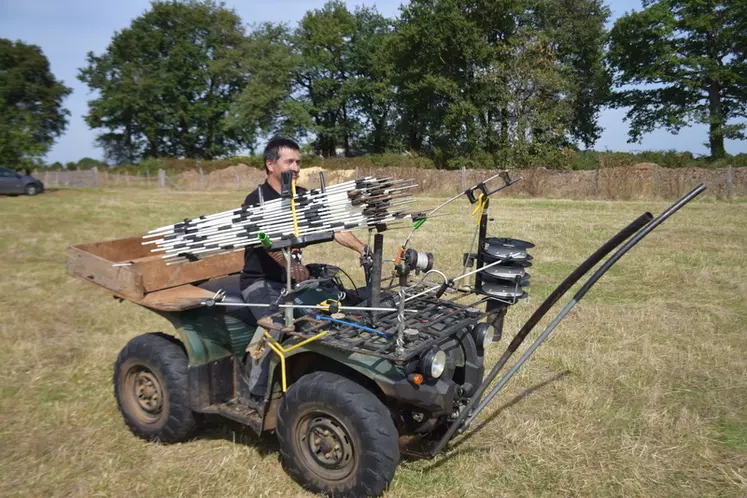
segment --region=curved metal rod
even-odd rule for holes
[[[426,219],[431,217],[438,211],[452,202],[464,195],[470,190],[476,188],[479,183],[457,194],[448,200],[443,202],[435,208],[426,214]],[[509,170],[502,170],[501,172],[496,174],[481,182],[485,184],[502,175],[506,173]],[[416,230],[414,227],[410,232],[408,236],[402,246],[404,249],[408,246],[411,239]]]

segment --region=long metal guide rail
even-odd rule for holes
[[[418,355],[465,327],[472,325],[487,314],[477,309],[432,297],[423,297],[408,303],[408,307],[419,310],[406,318],[405,328],[416,330],[418,334],[406,334],[404,354],[397,355],[395,337],[398,324],[396,312],[380,313],[377,329],[390,336],[386,337],[352,326],[342,325],[325,321],[317,321],[310,317],[299,319],[316,325],[312,327],[303,327],[292,335],[304,338],[312,337],[322,328],[331,331],[319,341],[333,348],[375,356],[395,361],[405,361]],[[345,321],[355,321],[356,316],[348,316]]]

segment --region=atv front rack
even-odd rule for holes
[[[376,331],[352,321],[359,317],[354,316],[338,321],[332,321],[320,316],[316,318],[312,316],[299,318],[296,322],[302,325],[293,335],[306,339],[313,336],[323,329],[330,332],[319,341],[333,348],[365,354],[387,359],[397,363],[402,363],[426,351],[460,330],[494,314],[494,312],[484,312],[476,308],[429,296],[423,296],[407,303],[407,307],[417,311],[406,316],[405,328],[413,333],[405,335],[404,354],[398,354],[395,339],[397,328],[399,324],[397,312],[386,312],[379,315]],[[303,322],[308,322],[312,326],[303,326]]]

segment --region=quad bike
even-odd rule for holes
[[[175,334],[151,333],[135,337],[121,350],[114,366],[114,392],[124,420],[134,434],[146,440],[171,443],[188,440],[196,427],[198,414],[216,414],[246,425],[258,434],[274,433],[278,440],[283,465],[290,476],[310,491],[337,496],[377,496],[390,484],[403,453],[433,459],[457,434],[462,433],[601,276],[635,244],[706,188],[699,186],[655,218],[646,212],[607,241],[556,288],[512,339],[502,356],[486,375],[485,354],[503,336],[503,322],[508,309],[527,294],[532,243],[488,235],[490,196],[516,181],[503,175],[504,185],[490,191],[486,181],[461,193],[478,208],[474,246],[463,256],[464,273],[452,279],[435,270],[432,254],[406,248],[413,232],[394,258],[390,284],[384,286],[383,228],[374,237],[373,250],[365,263],[368,296],[360,298],[340,284],[339,267],[309,264],[311,279],[290,287],[281,302],[270,306],[269,315],[257,323],[239,291],[239,273],[244,259],[239,251],[170,266],[143,246],[141,237],[74,246],[68,253],[68,273],[106,289],[117,298],[134,302],[163,316],[173,324]],[[544,315],[577,282],[616,248],[510,370],[488,391],[514,352]],[[266,392],[258,398],[250,394],[249,374],[266,352],[272,355]],[[287,250],[332,239],[319,237],[275,242],[269,248]],[[444,283],[429,282],[425,277],[440,273]]]

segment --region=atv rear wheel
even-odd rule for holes
[[[125,422],[134,434],[146,440],[172,443],[186,440],[196,425],[194,414],[189,408],[188,397],[188,376],[187,372],[188,358],[178,341],[164,334],[147,334],[136,337],[130,341],[120,353],[114,367],[114,393]]]
[[[371,392],[349,379],[327,372],[316,372],[304,376],[289,388],[279,408],[277,433],[284,467],[293,478],[310,491],[336,496],[378,496],[384,491],[392,479],[399,461],[398,434],[388,410]]]

